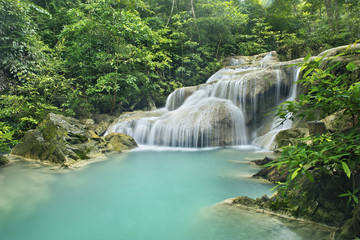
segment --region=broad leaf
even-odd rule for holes
[[[356,63],[351,62],[347,64],[346,67],[349,71],[353,71],[359,68],[354,64]]]
[[[310,52],[304,59],[303,61],[306,62],[310,59],[311,55]]]
[[[302,168],[300,168],[296,169],[292,174],[291,179],[292,181],[298,174],[301,169]]]
[[[350,178],[351,174],[351,172],[348,166],[345,162],[341,162],[342,166],[343,169],[348,178]]]

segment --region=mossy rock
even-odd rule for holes
[[[283,167],[279,169],[278,168],[277,166],[270,166],[264,168],[257,173],[252,176],[255,177],[261,177],[266,179],[271,182],[275,183],[280,182],[285,182],[288,174],[288,172],[285,167]]]
[[[281,148],[282,147],[291,145],[295,145],[297,144],[299,140],[297,139],[305,137],[308,133],[308,132],[307,128],[292,128],[290,129],[289,129],[281,131],[276,135],[275,140],[277,144],[277,148]]]
[[[85,160],[94,157],[99,157],[108,152],[121,152],[135,148],[137,145],[134,139],[127,135],[118,133],[109,134],[109,135],[103,138],[98,136],[94,130],[89,129],[78,120],[70,117],[50,113],[36,129],[28,131],[16,146],[12,149],[11,154],[24,157],[25,158],[52,162],[67,167],[80,160]]]
[[[327,129],[332,132],[341,132],[345,130],[350,128],[352,126],[351,121],[351,117],[347,115],[344,115],[344,111],[340,111],[330,115],[323,119],[322,120],[325,124]]]
[[[105,136],[104,139],[107,144],[106,150],[110,151],[120,152],[133,149],[137,147],[137,144],[133,138],[125,134],[121,133],[112,133]]]
[[[353,215],[353,217],[346,221],[344,225],[341,227],[339,235],[337,238],[340,239],[356,239],[360,238],[360,208],[359,206],[354,210]]]
[[[30,159],[34,159],[56,163],[62,163],[68,160],[68,158],[75,159],[81,159],[81,157],[69,149],[69,144],[82,143],[86,141],[87,139],[86,133],[83,126],[78,120],[60,115],[50,113],[40,124],[37,129],[28,131],[16,146],[12,149],[11,154],[21,156]]]

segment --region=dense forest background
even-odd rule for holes
[[[275,50],[279,53],[282,60],[304,57],[309,53],[316,54],[323,50],[333,47],[352,43],[360,38],[360,1],[355,0],[195,0],[48,0],[0,0],[0,152],[5,152],[29,129],[36,127],[48,112],[55,112],[80,118],[102,113],[116,114],[126,110],[132,110],[164,105],[167,95],[179,87],[193,85],[205,82],[209,76],[221,67],[221,59],[226,56],[235,55],[250,55]]]

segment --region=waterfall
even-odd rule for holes
[[[174,92],[169,95],[167,99],[165,108],[170,111],[174,110],[181,106],[183,103],[185,99],[185,89],[183,88],[181,88],[174,91]]]
[[[278,62],[275,51],[267,54],[260,55],[256,58],[242,57],[228,60],[229,66],[220,70],[210,77],[206,83],[197,86],[180,88],[169,95],[166,102],[165,108],[145,113],[129,113],[121,116],[116,124],[112,125],[107,132],[120,132],[130,135],[140,144],[157,145],[179,147],[207,147],[252,144],[251,143],[263,145],[260,140],[262,136],[279,129],[274,126],[266,127],[267,123],[272,120],[266,115],[282,101],[296,98],[296,85],[292,86],[295,77],[291,76],[284,64]]]
[[[292,128],[292,121],[288,119],[286,119],[280,126],[279,124],[281,120],[277,117],[274,117],[271,126],[271,130],[267,133],[259,137],[254,139],[253,144],[258,145],[264,148],[269,150],[275,148],[275,138],[277,134],[281,131]],[[300,73],[300,68],[295,68],[293,72],[293,85],[290,92],[289,97],[284,101],[293,101],[296,99],[297,93],[297,86],[296,82],[298,81]]]

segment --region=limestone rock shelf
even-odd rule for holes
[[[56,114],[50,113],[36,129],[28,131],[16,146],[12,150],[10,154],[29,159],[39,160],[62,165],[66,167],[71,165],[78,161],[103,156],[107,153],[114,152],[121,152],[135,148],[137,144],[133,138],[125,134],[115,133],[101,138],[94,130],[90,129],[91,123],[87,125],[76,119]]]

